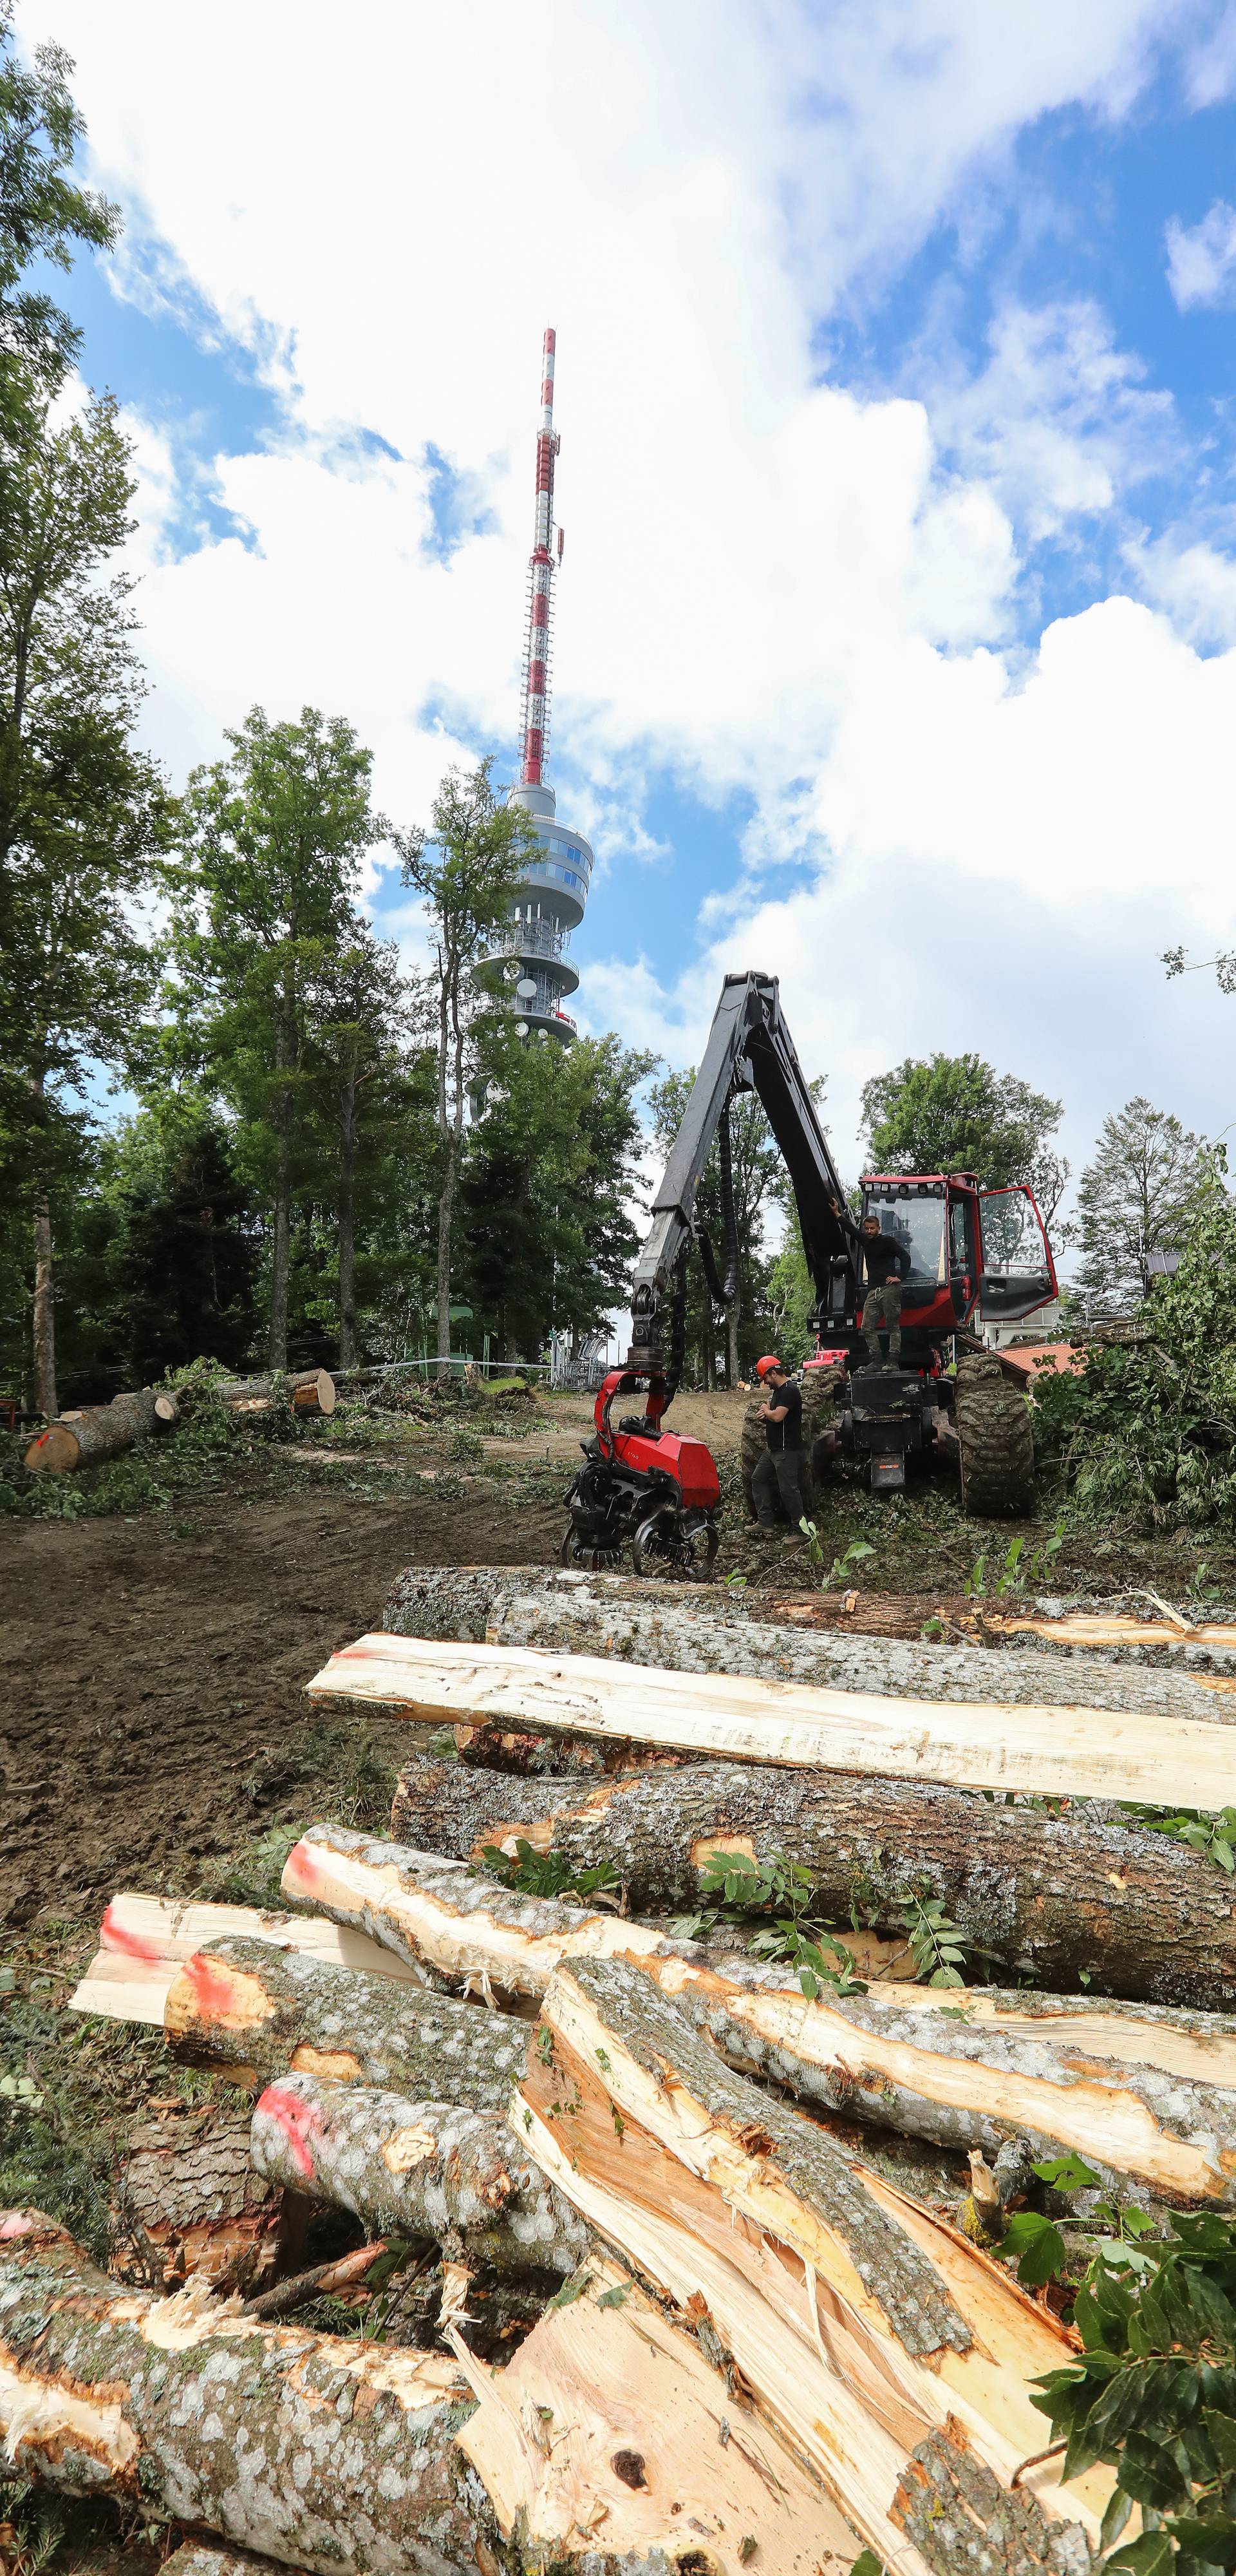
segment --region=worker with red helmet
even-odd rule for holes
[[[800,1522],[808,1515],[802,1480],[804,1464],[801,1392],[777,1355],[768,1353],[757,1361],[756,1374],[766,1394],[757,1416],[765,1424],[766,1449],[752,1473],[752,1494],[760,1530],[765,1535],[775,1534],[778,1501],[789,1523],[791,1537],[798,1538]]]

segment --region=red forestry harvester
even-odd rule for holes
[[[708,1577],[717,1551],[720,1493],[716,1467],[704,1443],[662,1429],[683,1362],[686,1259],[694,1236],[715,1298],[725,1296],[708,1240],[692,1223],[695,1191],[714,1139],[719,1136],[728,1275],[736,1259],[729,1174],[728,1102],[736,1090],[758,1095],[788,1170],[816,1298],[818,1354],[833,1364],[811,1372],[832,1407],[827,1429],[817,1419],[812,1462],[817,1473],[838,1446],[866,1460],[873,1491],[904,1487],[908,1460],[956,1445],[965,1508],[980,1516],[1027,1512],[1033,1502],[1033,1442],[1021,1379],[994,1354],[972,1347],[949,1372],[950,1349],[979,1309],[987,1320],[1020,1321],[1056,1298],[1056,1275],[1043,1221],[1027,1185],[984,1191],[972,1173],[870,1174],[862,1179],[862,1217],[873,1215],[909,1258],[903,1288],[900,1366],[875,1368],[859,1327],[864,1282],[859,1234],[780,1009],[777,979],[750,974],[727,977],[698,1075],[667,1164],[634,1280],[632,1341],[625,1368],[610,1372],[596,1397],[596,1430],[568,1497],[570,1519],[562,1550],[564,1564],[603,1566],[630,1545],[637,1570]],[[641,1399],[642,1409],[611,1418],[619,1396]]]

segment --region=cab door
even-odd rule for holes
[[[1029,1185],[1013,1185],[1005,1189],[979,1192],[978,1203],[980,1241],[979,1306],[983,1320],[996,1323],[1017,1322],[1053,1302],[1058,1292],[1054,1263],[1043,1220]]]

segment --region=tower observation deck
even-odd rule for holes
[[[533,548],[529,566],[523,674],[523,743],[520,781],[509,791],[509,803],[524,808],[538,840],[537,855],[528,859],[515,894],[511,921],[495,941],[491,955],[519,969],[515,990],[516,1026],[538,1040],[571,1044],[576,1026],[561,1004],[578,987],[579,974],[563,954],[571,933],[583,919],[593,864],[592,849],[584,836],[557,821],[555,795],[544,776],[549,731],[553,582],[564,549],[561,529],[555,542],[553,511],[554,466],[560,442],[553,424],[555,332],[549,328],[544,335],[541,410],[536,453],[536,512]]]

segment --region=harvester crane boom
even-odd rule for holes
[[[795,1197],[807,1263],[820,1300],[824,1300],[836,1262],[851,1260],[854,1229],[843,1187],[781,1011],[777,978],[750,973],[727,976],[698,1073],[653,1206],[651,1226],[633,1276],[631,1368],[661,1364],[661,1315],[672,1294],[676,1269],[691,1234],[695,1193],[732,1090],[754,1090],[760,1100],[787,1168]]]

